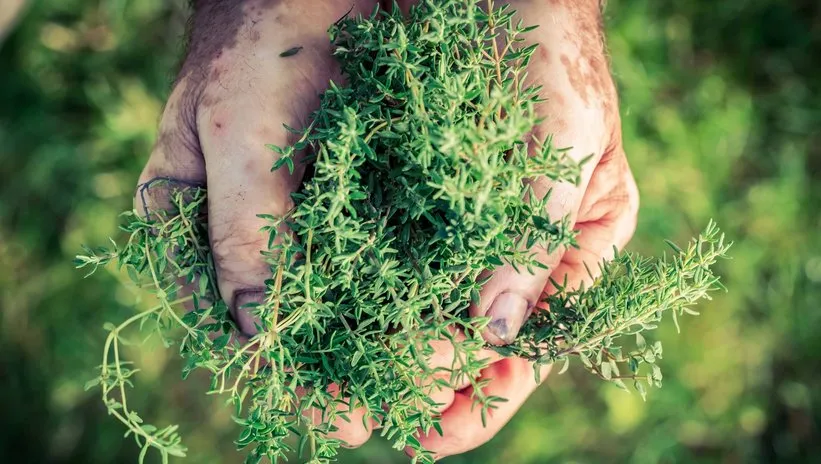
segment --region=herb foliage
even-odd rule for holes
[[[146,423],[126,402],[135,368],[120,355],[127,333],[136,327],[156,329],[168,346],[175,344],[186,361],[183,377],[198,367],[211,373],[210,393],[225,395],[242,430],[235,444],[249,450],[246,462],[281,461],[294,449],[316,464],[334,459],[341,444],[327,435],[354,408],[362,408],[397,449],[414,448],[417,462],[433,462],[414,436],[438,427],[429,385],[418,381],[438,373],[436,384],[451,385],[456,378],[476,379],[487,363],[476,354],[485,346],[480,334],[488,319],[468,317],[468,304],[478,301],[482,272],[507,263],[530,271],[542,265],[531,250],[576,246],[569,219],[546,216],[546,199],[533,194],[527,180],[541,175],[558,182],[578,182],[581,166],[547,140],[532,138],[540,89],[524,85],[526,67],[536,47],[521,43],[529,28],[516,21],[512,10],[489,1],[451,0],[421,3],[406,19],[399,11],[375,11],[370,18],[342,19],[329,32],[348,84],[343,87],[330,84],[309,128],[296,131],[299,141],[288,147],[271,147],[278,155],[272,169],[294,169],[294,154],[307,149],[314,173],[294,196],[295,206],[286,216],[259,215],[267,221],[268,248],[261,251],[272,267],[264,302],[245,309],[257,316],[257,333],[242,344],[219,289],[207,234],[206,189],[170,183],[170,208],[140,214],[134,211],[124,214],[125,244],[92,250],[77,258],[78,267],[96,268],[112,263],[126,270],[133,281],[155,295],[158,305],[117,325],[110,324],[99,375],[87,387],[99,386],[108,412],[124,423],[142,449],[141,460],[153,447],[164,459],[187,454],[175,426],[160,428]],[[560,291],[545,300],[550,309],[531,316],[513,345],[495,348],[503,354],[527,357],[537,366],[579,358],[588,370],[627,389],[626,380],[644,396],[647,386],[660,386],[662,375],[655,361],[663,356],[660,341],[648,345],[641,333],[653,329],[667,311],[676,317],[694,312],[690,306],[721,285],[709,268],[728,249],[713,223],[684,249],[672,244],[672,256],[653,260],[622,252],[601,267],[602,275],[590,287],[573,290],[557,283]],[[431,341],[448,339],[460,359],[444,372],[430,366]],[[472,380],[475,401],[484,414],[505,399],[482,394],[482,381]],[[621,347],[628,336],[635,338],[634,348]]]

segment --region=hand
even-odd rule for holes
[[[534,190],[542,195],[553,189],[548,207],[551,219],[570,214],[578,231],[578,249],[560,250],[549,256],[545,250],[535,250],[549,269],[519,274],[510,266],[498,268],[482,291],[479,305],[471,308],[473,316],[490,316],[492,320],[485,338],[492,343],[500,344],[512,342],[533,305],[537,306],[542,294],[553,290],[550,279],[561,282],[566,278],[571,285],[591,282],[585,264],[594,272],[602,260],[612,258],[614,247],[623,248],[634,232],[638,207],[638,192],[623,150],[617,97],[604,49],[598,0],[557,1],[531,0],[508,1],[526,24],[542,25],[528,35],[528,42],[540,44],[528,70],[531,84],[544,86],[542,96],[547,100],[540,109],[545,123],[533,131],[541,140],[551,133],[556,147],[571,147],[570,156],[580,159],[592,154],[593,158],[585,165],[581,185],[554,184],[544,179],[532,179]],[[433,431],[420,439],[423,446],[440,457],[461,453],[481,445],[493,437],[518,409],[537,386],[530,363],[520,358],[504,358],[482,371],[482,377],[491,380],[484,393],[508,399],[489,414],[486,426],[481,425],[480,408],[473,408],[470,388],[455,393],[452,403],[441,415],[442,436]],[[550,370],[543,369],[542,381]]]
[[[282,126],[306,127],[311,113],[318,107],[319,97],[331,80],[341,76],[327,34],[329,26],[349,13],[368,15],[376,5],[376,0],[356,0],[353,11],[349,0],[306,1],[302,0],[195,0],[187,54],[160,122],[158,140],[139,180],[141,186],[159,177],[208,186],[209,235],[221,294],[229,304],[239,329],[247,335],[255,331],[253,322],[247,313],[235,310],[245,304],[261,301],[265,290],[264,281],[272,275],[269,266],[259,252],[267,248],[267,235],[259,232],[265,221],[257,217],[257,213],[284,214],[292,207],[291,193],[300,187],[304,165],[298,162],[293,176],[283,169],[271,172],[274,156],[265,144],[286,146],[296,142]],[[349,415],[351,423],[341,423],[336,437],[353,446],[363,443],[371,433],[363,427],[360,412]],[[161,195],[148,195],[146,206],[150,209],[164,206]]]
[[[264,281],[271,276],[270,265],[263,260],[260,251],[267,248],[267,235],[259,232],[265,221],[257,217],[257,213],[284,214],[293,206],[290,194],[300,187],[304,165],[296,161],[293,176],[283,169],[272,172],[273,153],[265,144],[286,146],[296,142],[282,126],[307,127],[312,112],[318,107],[320,95],[331,80],[340,77],[339,67],[332,56],[327,31],[331,24],[346,15],[370,14],[377,1],[357,1],[354,10],[348,0],[318,2],[249,0],[233,2],[201,0],[196,2],[188,53],[162,116],[157,143],[140,177],[139,186],[146,186],[159,177],[183,183],[208,186],[209,233],[221,294],[229,304],[234,319],[243,335],[252,335],[255,331],[254,322],[247,312],[238,309],[247,304],[261,301],[265,292]],[[362,426],[364,408],[348,413],[349,422],[338,420],[334,437],[353,447],[361,445],[370,437],[371,429]],[[452,389],[435,387],[430,379],[419,379],[420,384],[427,385],[431,398],[445,409],[454,399],[454,390],[465,386],[464,381]],[[454,356],[450,342],[437,343],[432,369],[450,367]],[[138,207],[153,209],[165,207],[163,194],[146,188],[147,195],[138,194]],[[481,355],[494,360],[499,356],[488,350]],[[317,421],[322,416],[316,411],[308,411]]]

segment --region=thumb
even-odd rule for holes
[[[496,345],[505,345],[514,341],[524,323],[537,305],[555,267],[560,263],[565,250],[560,248],[549,254],[545,248],[538,247],[532,250],[535,259],[545,267],[533,267],[531,272],[521,266],[517,269],[508,264],[496,268],[480,293],[479,303],[470,306],[470,316],[475,317],[491,317],[483,336],[487,342]],[[552,220],[560,219],[578,208],[577,192],[579,187],[565,183],[553,186],[547,210]],[[547,192],[548,189],[535,189]]]

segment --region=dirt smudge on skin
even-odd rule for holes
[[[578,56],[574,53],[570,55],[563,54],[560,58],[561,64],[564,68],[570,83],[586,106],[601,105],[607,118],[612,118],[616,109],[612,103],[617,101],[615,85],[611,76],[606,50],[603,24],[601,12],[598,3],[586,2],[577,2],[566,0],[553,0],[551,3],[567,11],[570,20],[564,31],[564,39],[578,45]]]
[[[166,129],[159,132],[155,146],[161,151],[164,162],[162,167],[153,174],[158,175],[168,175],[172,173],[176,179],[188,181],[202,181],[205,176],[205,164],[199,141],[193,132]]]
[[[564,67],[571,85],[583,101],[587,104],[589,104],[587,92],[587,80],[577,65],[578,61],[576,59],[573,63],[568,56],[563,54],[560,59],[561,62]]]
[[[219,82],[224,70],[214,65],[224,54],[237,46],[239,35],[250,26],[251,30],[246,33],[253,42],[260,40],[260,32],[253,27],[264,16],[265,11],[276,4],[275,0],[203,1],[194,0],[193,5],[194,11],[187,26],[187,39],[185,55],[174,88],[185,80],[185,87],[180,99],[182,107],[177,111],[179,131],[188,131],[196,140],[197,128],[196,124],[198,109],[203,107],[217,104],[219,99],[204,93],[208,82]]]
[[[210,1],[194,0],[192,4],[193,10],[187,25],[184,58],[173,86],[174,92],[179,92],[179,96],[169,100],[169,104],[164,113],[175,120],[162,125],[155,146],[161,151],[171,170],[182,175],[186,173],[204,178],[204,160],[197,129],[197,112],[204,105],[218,104],[218,98],[206,94],[205,89],[208,82],[219,82],[226,70],[222,67],[215,65],[226,52],[236,47],[239,35],[252,15],[261,17],[266,9],[275,5],[275,0]]]
[[[265,9],[272,7],[276,3],[272,0],[242,0],[238,1],[218,1],[194,2],[194,12],[188,22],[186,55],[179,74],[179,78],[191,78],[196,81],[205,79],[212,63],[218,59],[225,50],[230,50],[236,47],[241,30],[248,25],[249,19],[258,19],[262,17]]]
[[[544,44],[540,44],[538,48],[538,53],[540,58],[542,62],[547,63],[549,62],[550,58],[550,52],[549,52]]]

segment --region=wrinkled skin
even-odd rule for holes
[[[298,188],[303,174],[300,163],[292,176],[282,169],[270,173],[274,155],[264,144],[287,145],[294,141],[282,126],[304,127],[330,80],[340,81],[339,67],[332,57],[326,29],[350,10],[351,0],[312,2],[301,0],[199,0],[192,20],[189,50],[161,120],[158,141],[139,180],[142,184],[159,175],[208,186],[210,238],[218,273],[220,293],[236,308],[261,297],[270,269],[258,252],[266,247],[266,236],[258,232],[263,223],[256,213],[283,214],[293,205],[289,194]],[[578,159],[594,155],[585,166],[581,185],[553,184],[543,179],[532,179],[535,191],[541,195],[553,189],[549,210],[551,218],[570,214],[579,232],[579,248],[540,254],[550,270],[519,274],[509,267],[498,268],[482,292],[480,304],[470,309],[475,316],[493,316],[492,329],[483,334],[490,343],[501,344],[512,339],[542,293],[551,291],[549,279],[579,283],[590,279],[583,263],[596,270],[598,261],[612,257],[613,247],[622,248],[634,233],[639,195],[623,150],[617,97],[604,50],[598,0],[521,0],[510,2],[527,24],[541,24],[527,39],[540,44],[529,68],[529,80],[543,86],[545,124],[533,130],[540,138],[552,133],[557,147],[573,147],[569,154]],[[448,389],[431,389],[431,395],[441,404],[443,433],[420,436],[422,445],[440,457],[461,453],[485,443],[500,430],[537,386],[529,362],[518,358],[501,358],[488,350],[491,365],[481,375],[491,380],[485,393],[509,399],[490,414],[484,428],[477,408],[472,408],[471,390],[464,381]],[[372,434],[353,413],[350,422],[342,422],[336,435],[350,446],[362,445]],[[450,366],[453,353],[448,342],[436,346],[434,365]],[[358,0],[350,14],[369,14],[378,2]],[[247,332],[254,326],[245,313],[233,310],[239,327]],[[296,46],[303,47],[297,54],[284,58],[279,54]],[[491,309],[493,301],[507,303],[508,307]],[[406,11],[413,2],[400,0],[400,6]],[[550,370],[543,369],[542,381]]]

